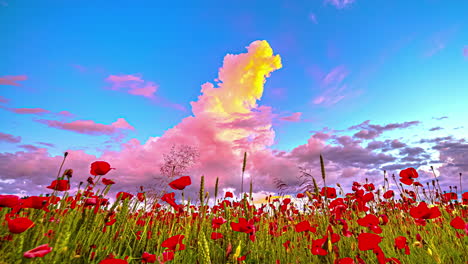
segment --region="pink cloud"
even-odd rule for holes
[[[84,66],[76,64],[72,64],[71,66],[77,70],[82,73],[87,71],[87,68]]]
[[[441,31],[434,33],[430,38],[428,46],[429,46],[424,53],[424,57],[431,57],[438,53],[444,49],[445,49],[447,45],[459,29],[459,26],[456,25]]]
[[[91,162],[101,160],[109,162],[114,169],[109,174],[117,183],[112,188],[113,192],[124,190],[135,193],[140,185],[147,187],[154,183],[163,159],[163,154],[168,152],[173,145],[186,144],[198,148],[200,155],[195,166],[186,174],[192,176],[192,182],[199,182],[201,175],[205,176],[206,189],[212,195],[216,177],[220,178],[220,191],[224,188],[233,188],[239,192],[241,179],[240,174],[244,151],[248,153],[246,169],[253,182],[254,192],[265,191],[277,192],[274,179],[281,179],[296,191],[301,182],[297,178],[299,165],[310,168],[315,174],[320,171],[319,154],[324,155],[327,172],[327,186],[333,186],[337,181],[349,190],[353,181],[363,181],[367,177],[376,182],[382,179],[380,169],[387,164],[401,161],[395,156],[377,151],[391,143],[376,144],[371,148],[363,147],[362,139],[357,136],[340,135],[334,132],[316,131],[305,143],[294,147],[289,152],[270,149],[276,137],[272,125],[273,116],[271,107],[256,104],[263,94],[265,82],[272,72],[281,68],[281,57],[274,54],[267,41],[257,41],[250,44],[245,53],[235,55],[229,54],[225,56],[223,66],[219,69],[218,84],[204,83],[197,101],[191,102],[193,115],[186,118],[159,137],[151,137],[144,142],[134,139],[122,143],[119,151],[106,150],[98,157],[86,153],[82,150],[68,150],[69,157],[64,168],[73,168],[76,174],[74,188],[77,182],[86,180]],[[13,180],[11,184],[0,183],[0,188],[4,186],[10,192],[19,192],[23,190],[37,194],[47,192],[46,186],[50,183],[62,159],[62,156],[51,156],[46,149],[23,145],[24,150],[14,153],[0,153],[0,171],[4,171],[5,180]],[[123,118],[110,125],[97,124],[92,121],[76,121],[69,123],[46,120],[41,121],[50,126],[86,134],[112,134],[118,129],[133,129]],[[366,121],[353,129],[372,129],[384,132],[392,129],[409,127],[414,121],[401,124],[390,124],[383,126],[372,125]],[[414,158],[421,158],[421,150],[400,145],[402,153],[415,154]],[[198,184],[194,184],[186,189],[186,197],[198,197]],[[339,74],[330,74],[327,84],[332,85],[345,81]],[[446,151],[451,146],[444,144],[439,146],[447,157],[456,155],[460,161],[462,157],[459,153]],[[249,177],[243,189],[248,190]],[[300,116],[296,112],[292,118]]]
[[[465,46],[463,50],[463,55],[464,57],[468,57],[468,46]]]
[[[0,103],[8,103],[10,100],[4,97],[0,96]]]
[[[144,81],[140,75],[110,75],[105,81],[112,83],[111,89],[116,90],[122,88],[126,88],[128,93],[134,95],[143,96],[149,98],[154,98],[154,93],[157,91],[158,87],[154,82]]]
[[[21,141],[21,137],[20,136],[16,136],[16,138],[14,135],[3,133],[0,132],[0,142],[4,142],[15,143],[19,143]]]
[[[355,1],[353,0],[325,0],[324,4],[325,3],[331,4],[333,5],[338,9],[342,9],[351,4]]]
[[[300,121],[300,118],[302,114],[301,112],[295,112],[297,113],[293,113],[292,115],[279,118],[281,120],[285,121],[296,122]]]
[[[319,105],[330,106],[335,104],[342,100],[346,96],[345,91],[348,86],[343,83],[345,79],[349,74],[349,72],[345,66],[341,65],[331,70],[328,74],[322,75],[321,85],[324,90],[321,94],[315,97],[312,101],[313,104]]]
[[[47,126],[65,130],[73,131],[78,133],[92,135],[110,135],[118,133],[120,129],[127,129],[134,130],[134,128],[130,125],[123,118],[119,118],[118,120],[110,125],[106,125],[97,123],[91,120],[79,120],[67,123],[55,120],[36,120],[39,122],[47,125]]]
[[[39,115],[42,114],[51,113],[49,112],[51,111],[40,108],[12,108],[11,110],[16,113],[19,114],[35,114]]]
[[[16,81],[22,81],[27,80],[27,76],[25,75],[20,75],[16,76],[6,76],[0,77],[0,85],[7,85],[18,86],[22,86]]]

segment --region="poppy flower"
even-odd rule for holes
[[[5,207],[12,208],[18,205],[19,205],[20,200],[18,196],[14,195],[0,195],[0,207]]]
[[[398,236],[400,237],[395,238],[395,244],[394,246],[399,249],[405,249],[405,254],[408,255],[410,254],[410,251],[408,246],[406,237],[402,236]]]
[[[326,236],[322,237],[324,238],[313,240],[312,242],[311,253],[314,255],[319,255],[324,256],[328,254],[328,253],[324,248],[323,250],[323,246],[327,240],[328,237]]]
[[[378,234],[380,234],[382,231],[380,227],[378,226],[380,222],[377,216],[376,216],[372,214],[367,214],[366,216],[357,220],[357,223],[362,226],[370,228],[372,231]]]
[[[348,257],[344,258],[342,258],[337,261],[336,264],[355,264],[355,262],[352,258]]]
[[[393,190],[389,190],[383,194],[383,196],[385,199],[389,199],[393,197],[394,196],[394,192]]]
[[[304,194],[303,193],[299,193],[295,196],[298,198],[303,198],[304,196]]]
[[[468,204],[468,192],[466,192],[462,194],[462,198],[463,204]]]
[[[224,199],[225,198],[229,198],[227,197],[232,198],[233,198],[233,193],[231,192],[227,192],[226,191]]]
[[[336,190],[335,188],[331,187],[323,187],[320,193],[321,196],[324,196],[330,199],[336,198],[337,197]]]
[[[25,258],[29,258],[42,257],[51,252],[53,248],[48,246],[50,245],[48,244],[44,244],[25,252],[23,255]]]
[[[29,197],[24,199],[20,199],[19,201],[20,205],[21,208],[25,208],[44,209],[49,203],[49,201],[50,197],[35,196],[31,196]]]
[[[161,254],[163,254],[163,262],[166,262],[174,259],[174,251],[165,251]]]
[[[191,180],[190,176],[183,176],[169,183],[169,185],[172,189],[179,190],[183,190],[186,186],[191,185]]]
[[[163,247],[167,247],[166,251],[169,250],[183,250],[185,249],[185,245],[182,242],[185,236],[183,235],[176,235],[169,238],[162,242],[161,246]],[[176,246],[179,245],[179,247]]]
[[[143,202],[145,198],[145,193],[139,192],[137,195],[137,199],[141,202]]]
[[[128,262],[126,260],[122,259],[108,258],[110,259],[105,259],[99,262],[99,264],[128,264]]]
[[[144,252],[142,256],[142,262],[147,263],[155,263],[156,259],[156,255],[154,254],[150,254],[146,252]]]
[[[29,219],[25,217],[19,217],[21,218],[10,219],[6,220],[8,221],[8,227],[10,232],[14,234],[18,234],[23,232],[30,228],[31,228],[35,225],[34,222]]]
[[[129,193],[125,192],[118,192],[116,196],[117,199],[119,199],[119,196],[121,200],[124,200],[128,198],[129,199],[133,198],[133,195]]]
[[[409,168],[402,170],[399,174],[401,178],[400,180],[401,182],[407,185],[411,185],[413,182],[413,178],[418,178],[418,174],[416,170],[413,168]]]
[[[420,204],[416,207],[411,208],[410,211],[410,215],[414,218],[427,219],[431,219],[439,217],[441,214],[438,207],[434,207],[428,208],[427,204],[424,202],[420,202]]]
[[[213,240],[222,239],[223,237],[222,233],[212,232],[211,235],[211,239]]]
[[[230,223],[232,230],[239,232],[248,233],[246,234],[251,234],[255,232],[255,228],[253,224],[253,219],[252,219],[248,221],[244,218],[239,218],[239,223],[232,222]]]
[[[53,180],[51,184],[52,185],[45,187],[53,190],[62,191],[66,191],[70,189],[70,185],[68,180],[55,180],[54,181]]]
[[[447,201],[453,200],[457,200],[458,198],[457,194],[453,192],[449,192],[451,193],[447,193],[443,194],[444,199]]]
[[[316,228],[315,227],[311,227],[309,222],[306,220],[295,225],[295,231],[298,232],[310,231],[315,233],[316,232]]]
[[[223,224],[227,222],[223,217],[219,217],[217,218],[213,218],[212,221],[212,227],[213,229],[217,229]]]
[[[364,251],[369,250],[373,250],[379,248],[378,244],[382,241],[382,237],[372,233],[360,233],[358,237],[358,246],[359,250]]]
[[[114,184],[116,183],[112,180],[105,178],[104,179],[103,177],[102,182],[104,185],[109,185]]]
[[[116,169],[110,167],[110,164],[104,161],[96,161],[92,163],[91,166],[90,174],[96,176],[101,175],[105,175],[112,169]]]
[[[461,229],[461,230],[465,229],[465,225],[466,227],[464,220],[460,217],[459,216],[455,217],[452,221],[451,219],[450,225],[454,228],[457,229]]]

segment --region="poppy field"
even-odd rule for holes
[[[111,204],[108,195],[114,183],[111,165],[104,161],[95,161],[90,166],[90,176],[86,182],[77,184],[77,193],[69,193],[72,184],[73,170],[69,168],[50,182],[48,195],[24,197],[13,195],[0,195],[0,264],[33,263],[97,263],[101,264],[150,263],[264,263],[271,264],[320,263],[344,264],[385,263],[468,263],[468,192],[462,193],[462,189],[441,190],[437,176],[432,179],[421,179],[414,168],[404,169],[396,176],[383,175],[385,185],[379,189],[370,182],[353,182],[352,193],[344,193],[341,186],[321,186],[314,180],[313,189],[294,194],[295,199],[266,197],[260,207],[253,204],[252,189],[237,200],[231,192],[219,194],[217,184],[214,195],[204,191],[204,176],[199,183],[194,183],[190,176],[179,177],[169,183],[170,190],[159,197],[148,197],[142,186],[137,194],[120,190]],[[199,197],[188,199],[182,195],[186,188],[199,188]],[[326,176],[322,160],[322,171],[318,173],[325,180]],[[212,206],[208,205],[208,198],[213,198],[217,202]],[[395,182],[396,189],[390,189],[389,181]]]

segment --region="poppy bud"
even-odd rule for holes
[[[63,176],[68,176],[66,177],[71,178],[73,174],[73,169],[66,169],[63,174]]]

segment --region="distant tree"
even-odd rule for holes
[[[197,161],[200,155],[197,148],[189,145],[173,145],[168,153],[164,153],[163,156],[164,162],[160,166],[160,176],[155,176],[154,179],[156,179],[156,184],[150,185],[150,196],[159,196],[163,193],[165,193],[168,183],[174,179],[175,177],[180,176],[188,171]]]

